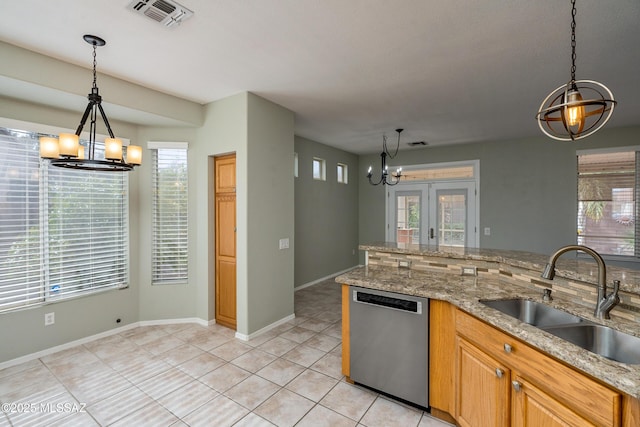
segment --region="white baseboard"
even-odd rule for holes
[[[191,323],[195,323],[205,327],[215,324],[215,320],[209,321],[204,320],[199,318],[180,318],[178,319],[165,319],[159,320],[143,321],[137,322],[138,326],[148,326],[163,325],[174,324]]]
[[[147,326],[162,325],[180,323],[195,323],[205,327],[216,322],[214,321],[208,321],[198,318],[182,318],[180,319],[168,319],[148,321],[142,321],[136,322],[76,340],[52,347],[0,363],[0,370],[23,363],[80,345],[99,339],[113,335],[141,326]]]
[[[315,280],[301,285],[294,288],[294,292],[296,292],[305,288],[315,285],[319,283],[338,276],[345,273],[357,268],[361,267],[361,265],[357,265],[341,271],[340,271],[324,277]]]
[[[253,333],[248,335],[239,333],[241,332],[236,332],[236,338],[243,341],[248,341],[267,332],[276,327],[288,322],[289,321],[295,319],[296,317],[295,313],[282,318],[282,319],[276,321],[271,324],[266,326],[263,328],[258,330]]]
[[[295,314],[291,314],[271,324],[266,326],[255,332],[248,335],[237,332],[235,334],[235,338],[239,339],[243,341],[248,341],[251,339],[255,338],[264,333],[280,325],[290,321],[295,318]]]

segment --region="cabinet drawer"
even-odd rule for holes
[[[620,426],[621,410],[621,394],[607,387],[515,338],[463,312],[459,311],[456,316],[456,332],[477,345],[491,356],[499,360],[544,391],[593,422],[597,425],[610,426]]]

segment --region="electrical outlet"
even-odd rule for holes
[[[477,276],[477,267],[475,266],[462,266],[461,269],[461,275],[466,276]]]
[[[45,326],[53,325],[55,322],[55,312],[45,313]]]
[[[484,230],[484,234],[485,236],[489,236],[491,235],[491,231],[490,227],[485,227]]]

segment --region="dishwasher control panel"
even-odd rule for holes
[[[413,300],[370,293],[361,291],[353,290],[353,298],[355,302],[359,302],[369,304],[410,312],[418,314],[422,314],[422,302],[420,301]]]

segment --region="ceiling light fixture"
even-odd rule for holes
[[[380,154],[381,158],[381,176],[377,183],[372,182],[372,167],[369,166],[367,177],[371,185],[377,185],[381,184],[386,185],[395,185],[399,183],[401,178],[401,168],[397,168],[395,175],[393,173],[389,174],[388,171],[388,167],[386,164],[386,157],[388,156],[392,159],[397,155],[400,143],[400,135],[403,129],[396,129],[398,136],[397,146],[393,155],[390,154],[387,147],[387,137],[383,133],[383,152]]]
[[[575,0],[572,0],[571,47],[572,54],[571,79],[566,85],[561,86],[552,92],[542,103],[536,116],[540,129],[548,136],[554,139],[564,141],[571,141],[584,138],[594,133],[604,126],[610,118],[616,104],[612,92],[605,86],[598,82],[590,80],[575,80],[576,63],[576,40],[575,33],[576,23],[575,19],[576,13]]]
[[[89,101],[75,134],[61,133],[58,138],[52,137],[40,137],[40,157],[50,159],[50,164],[54,166],[81,170],[119,172],[131,171],[136,166],[141,165],[142,155],[142,150],[140,146],[129,145],[126,149],[126,161],[123,157],[122,140],[115,137],[101,104],[102,99],[97,86],[96,61],[96,48],[107,43],[99,37],[91,35],[84,35],[84,40],[93,46],[93,84],[91,92],[88,96]],[[96,121],[99,112],[110,136],[104,140],[104,159],[96,159]],[[90,118],[89,140],[87,150],[87,154],[85,157],[85,147],[79,144],[79,137],[88,118]]]

